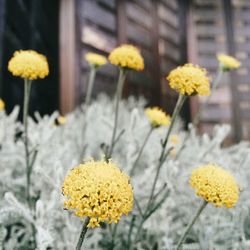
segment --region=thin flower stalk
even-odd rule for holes
[[[92,64],[90,71],[90,73],[87,86],[87,90],[85,102],[86,105],[89,105],[91,100],[93,88],[96,74],[96,67],[93,65]]]
[[[126,78],[126,71],[125,69],[120,67],[119,70],[119,76],[117,88],[116,93],[115,111],[114,125],[112,135],[111,142],[109,147],[108,152],[106,155],[106,160],[110,159],[113,153],[115,143],[116,139],[117,127],[118,123],[119,109],[119,104],[122,97],[123,86]]]
[[[29,105],[30,93],[32,81],[28,79],[25,78],[24,81],[24,94],[23,113],[23,117],[24,135],[23,133],[25,152],[26,172],[26,195],[27,201],[30,207],[30,178],[31,174],[30,161],[29,147],[28,136],[28,115]]]
[[[205,101],[200,107],[194,118],[193,124],[195,125],[193,126],[197,126],[199,123],[202,113],[207,105],[211,99],[211,97],[214,92],[218,87],[224,72],[223,68],[220,65],[216,76],[212,86],[211,89],[211,95],[208,96]]]
[[[144,213],[143,214],[141,221],[138,227],[134,242],[137,243],[140,233],[141,230],[145,221],[150,217],[147,215],[152,202],[154,199],[155,195],[155,190],[156,186],[159,176],[161,168],[172,148],[170,148],[166,151],[167,146],[170,135],[176,121],[176,120],[187,97],[183,95],[180,94],[177,101],[172,117],[171,122],[164,141],[162,143],[162,148],[161,153],[158,164],[155,177],[154,178],[153,184],[148,202]]]
[[[195,215],[189,223],[182,235],[178,243],[177,244],[176,250],[180,250],[185,240],[187,235],[194,224],[202,212],[205,208],[208,203],[204,200],[200,206],[195,214]]]
[[[154,128],[152,125],[150,129],[148,132],[142,145],[135,161],[131,169],[130,173],[130,177],[132,177],[134,175],[136,167],[137,167],[139,160],[148,141],[154,129]]]
[[[91,218],[87,217],[84,222],[82,226],[81,232],[80,234],[76,248],[76,250],[81,250],[82,245],[87,231],[88,229],[87,225],[89,224],[90,219]]]
[[[170,151],[168,150],[166,153],[166,149],[170,135],[176,121],[176,117],[177,118],[186,99],[186,96],[180,94],[178,98],[177,103],[174,110],[172,117],[171,123],[167,132],[165,139],[162,144],[162,149],[157,168],[156,174],[154,180],[153,185],[148,203],[148,207],[149,206],[154,196],[155,189],[161,168],[166,159],[166,158]]]
[[[136,216],[134,215],[132,215],[131,222],[130,221],[130,226],[128,234],[127,247],[129,249],[130,249],[131,243],[131,237],[133,229],[135,225]]]

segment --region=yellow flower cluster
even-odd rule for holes
[[[235,179],[229,172],[218,166],[211,164],[207,164],[209,165],[202,166],[194,170],[193,171],[189,181],[191,186],[196,190],[196,194],[204,199],[208,202],[213,204],[217,207],[225,206],[229,208],[233,207],[236,203],[238,199],[239,193],[239,189]]]
[[[0,101],[0,111],[4,110],[5,108],[5,104],[3,100],[1,98]]]
[[[178,92],[183,95],[197,95],[195,94],[204,95],[210,95],[210,84],[209,79],[207,76],[207,71],[203,68],[190,64],[185,64],[184,66],[180,66],[170,72],[170,73],[167,77],[168,82],[169,80],[170,87],[174,89]]]
[[[8,64],[8,69],[14,76],[18,76],[25,79],[34,80],[40,78],[45,78],[49,73],[48,63],[46,57],[32,50],[19,50],[21,51],[16,51],[13,56],[10,60]]]
[[[241,64],[242,63],[235,58],[224,54],[219,54],[218,53],[217,58],[221,65],[224,70],[228,70],[235,69],[239,68]]]
[[[125,44],[116,48],[112,51],[111,52],[109,56],[109,60],[111,63],[112,64],[125,68],[129,69],[133,69],[139,71],[144,69],[144,61],[139,50],[135,47],[132,45]]]
[[[164,126],[170,125],[171,119],[169,115],[168,115],[163,111],[159,108],[158,107],[155,107],[151,108],[147,108],[145,109],[145,113],[147,116],[151,124],[151,126],[157,128],[155,127]]]
[[[110,223],[113,222],[117,223],[123,214],[127,215],[132,210],[133,204],[133,191],[128,176],[120,171],[120,170],[113,162],[97,161],[89,161],[72,169],[65,178],[62,189],[63,194],[68,198],[64,203],[64,207],[67,209],[74,210],[76,216],[81,217],[90,217],[90,221],[88,225],[91,228],[98,227],[100,222],[106,222]]]
[[[95,53],[87,53],[85,56],[86,61],[91,65],[97,67],[104,65],[108,62],[107,61],[106,57]]]

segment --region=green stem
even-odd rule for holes
[[[132,233],[135,223],[136,216],[134,215],[132,215],[131,222],[130,221],[130,226],[128,235],[128,239],[127,248],[130,249],[131,243],[131,237]]]
[[[165,139],[162,143],[162,149],[157,168],[155,177],[153,183],[152,189],[151,190],[150,197],[147,204],[146,209],[143,216],[138,228],[135,239],[135,244],[138,240],[139,235],[140,237],[140,232],[142,228],[144,223],[148,217],[147,218],[147,213],[152,201],[153,200],[156,186],[159,176],[161,168],[166,159],[172,148],[168,149],[166,153],[166,150],[167,144],[172,130],[176,121],[176,117],[177,118],[184,103],[187,97],[183,95],[179,95],[173,114],[171,119],[171,123],[167,132]]]
[[[179,95],[174,111],[171,119],[171,123],[168,130],[164,141],[162,144],[162,149],[157,168],[156,174],[154,180],[153,185],[148,203],[148,207],[150,203],[151,202],[154,195],[155,189],[159,175],[161,167],[166,159],[167,156],[170,151],[165,152],[169,138],[177,118],[183,105],[185,100],[186,100],[186,96],[182,95]]]
[[[218,71],[212,86],[211,91],[211,95],[207,97],[207,99],[205,101],[200,107],[194,118],[193,122],[194,126],[197,126],[200,120],[202,113],[203,112],[205,107],[206,107],[210,100],[212,95],[214,92],[218,87],[221,79],[224,72],[222,68],[220,66],[218,70]]]
[[[130,173],[130,177],[132,177],[133,176],[139,160],[141,156],[145,146],[146,146],[146,144],[154,128],[152,125],[151,127],[145,138],[140,150],[138,155],[131,169]]]
[[[112,135],[111,142],[108,152],[106,156],[106,160],[110,159],[112,155],[114,147],[114,145],[116,138],[117,127],[118,123],[119,105],[120,101],[122,97],[122,93],[123,87],[125,80],[126,76],[126,72],[124,68],[120,68],[119,73],[118,83],[116,93],[115,113],[114,124]]]
[[[92,66],[91,67],[90,74],[87,87],[87,91],[86,95],[85,104],[88,105],[90,104],[92,93],[94,82],[96,74],[96,67]]]
[[[23,117],[24,135],[23,133],[24,140],[25,152],[26,170],[26,196],[29,206],[31,206],[30,199],[30,178],[31,174],[30,167],[29,150],[28,133],[28,116],[29,104],[31,85],[32,81],[28,79],[24,79],[24,94],[23,113]]]
[[[87,226],[89,223],[90,219],[91,218],[87,217],[84,222],[82,227],[78,242],[76,248],[76,250],[81,250],[82,245],[87,231],[88,230]]]
[[[195,215],[189,223],[182,235],[177,245],[176,250],[180,250],[182,245],[183,244],[185,240],[187,235],[194,224],[200,215],[202,211],[203,211],[207,204],[208,203],[204,200],[201,205],[197,211]]]
[[[115,246],[115,238],[117,231],[118,227],[118,223],[117,222],[114,226],[113,230],[111,230],[111,244],[109,250],[113,250]]]

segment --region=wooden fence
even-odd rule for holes
[[[209,131],[217,123],[228,123],[232,125],[233,129],[232,137],[237,141],[243,138],[247,139],[250,138],[250,74],[249,70],[250,66],[250,2],[246,0],[237,0],[233,1],[223,0],[219,1],[215,0],[204,1],[200,0],[194,0],[191,9],[191,25],[194,31],[188,35],[193,37],[192,42],[197,49],[191,52],[190,59],[207,68],[214,79],[218,65],[215,55],[219,52],[223,52],[237,57],[242,63],[241,68],[236,71],[224,74],[220,87],[213,95],[209,104],[202,118],[202,124],[203,130]],[[197,103],[193,104],[193,115],[194,115]]]
[[[174,92],[169,90],[165,77],[169,70],[186,61],[185,14],[178,1],[174,0],[135,0],[131,1],[119,0],[83,0],[85,1],[77,0],[76,5],[77,21],[76,42],[79,54],[78,59],[81,66],[79,81],[77,85],[77,99],[79,103],[84,98],[89,67],[84,60],[84,56],[88,51],[92,51],[107,55],[116,46],[123,43],[131,43],[137,46],[141,51],[145,60],[145,70],[142,72],[130,72],[124,91],[125,97],[132,94],[136,96],[143,95],[148,99],[151,105],[162,105],[171,111],[175,102],[176,96]],[[111,65],[107,65],[100,70],[95,87],[95,93],[102,91],[112,95],[116,87],[117,69]]]
[[[216,58],[216,53],[223,52],[236,56],[242,63],[242,67],[238,70],[225,75],[219,88],[213,96],[209,105],[202,117],[202,130],[208,131],[218,122],[232,124],[234,133],[232,135],[236,141],[242,138],[250,138],[250,75],[249,71],[250,63],[250,1],[245,0],[136,0],[0,0],[0,94],[7,102],[7,110],[11,110],[16,103],[22,104],[22,85],[17,78],[11,77],[7,70],[7,63],[14,50],[32,48],[48,55],[51,73],[49,77],[41,83],[35,84],[32,96],[33,110],[38,109],[42,113],[50,112],[58,107],[59,97],[61,110],[65,113],[70,111],[84,99],[88,74],[88,67],[83,56],[89,51],[97,52],[107,56],[111,49],[122,43],[132,43],[139,47],[145,59],[145,72],[131,72],[125,86],[124,96],[133,95],[137,96],[144,95],[149,101],[149,105],[160,105],[171,113],[176,100],[176,93],[169,89],[165,76],[173,68],[188,61],[198,64],[208,69],[214,79],[218,65]],[[100,70],[95,87],[94,95],[102,91],[112,95],[116,87],[117,69],[111,65],[107,65]],[[198,106],[202,99],[192,98],[190,105],[186,105],[184,113],[187,121],[194,116]],[[58,59],[60,53],[60,77],[58,77]]]

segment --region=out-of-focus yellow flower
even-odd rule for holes
[[[34,80],[40,78],[45,78],[49,73],[48,63],[46,58],[44,55],[40,54],[35,51],[31,50],[19,50],[21,51],[16,51],[13,56],[10,60],[8,64],[8,69],[14,76],[18,76],[25,79]]]
[[[176,134],[172,134],[170,137],[170,143],[174,145],[176,145],[180,143],[180,137]]]
[[[217,58],[221,65],[224,70],[231,70],[239,68],[241,66],[241,62],[236,59],[236,58],[223,54],[219,54],[218,53]]]
[[[205,95],[210,95],[210,84],[209,79],[207,76],[207,72],[205,69],[195,65],[189,64],[185,64],[184,66],[180,66],[170,72],[170,74],[166,77],[169,82],[170,87],[174,89],[178,92],[183,95],[195,95],[197,95],[195,94],[207,96]]]
[[[106,64],[107,62],[107,61],[106,57],[95,53],[89,53],[91,52],[87,53],[86,52],[85,58],[87,62],[91,65],[95,67],[98,67]]]
[[[5,104],[3,100],[1,98],[0,101],[0,111],[3,111],[5,108]]]
[[[56,119],[55,123],[57,124],[55,125],[64,125],[65,124],[67,120],[65,116],[58,116]]]
[[[117,223],[123,214],[127,215],[132,210],[133,204],[133,190],[128,176],[120,171],[120,170],[113,162],[97,161],[89,161],[72,169],[65,178],[62,188],[63,195],[67,196],[67,200],[64,203],[64,207],[74,211],[76,216],[81,217],[90,217],[90,221],[87,227],[98,227],[100,222]]]
[[[170,125],[171,119],[169,115],[168,115],[163,111],[159,108],[158,107],[155,107],[151,108],[147,108],[145,109],[145,113],[147,116],[150,122],[152,127],[154,127],[165,126]]]
[[[238,199],[239,195],[239,188],[234,177],[227,171],[220,167],[212,164],[208,164],[200,167],[194,170],[193,171],[189,181],[191,186],[196,190],[196,194],[204,199],[208,202],[213,204],[217,207],[225,206],[229,208],[233,207],[236,203]]]
[[[132,45],[124,44],[112,50],[109,56],[109,60],[111,63],[112,64],[119,66],[123,68],[132,69],[139,71],[144,69],[144,61],[139,50],[135,47]]]
[[[170,155],[171,157],[175,157],[177,153],[175,148],[174,148],[170,150]]]

